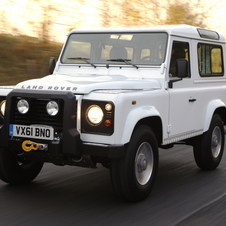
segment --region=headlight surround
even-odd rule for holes
[[[54,116],[58,114],[59,110],[59,106],[57,102],[55,101],[49,101],[46,106],[47,113],[51,116]]]
[[[22,99],[18,101],[17,106],[18,111],[22,114],[26,114],[29,110],[29,104],[27,100],[23,99]]]
[[[3,100],[2,102],[1,100],[0,107],[0,114],[3,119],[5,114],[6,100]]]
[[[109,136],[113,134],[114,132],[114,117],[115,107],[113,102],[109,101],[88,100],[82,100],[81,109],[81,132],[84,133],[95,134]]]
[[[102,122],[104,115],[103,111],[102,111],[101,107],[100,107],[97,105],[91,105],[87,110],[86,115],[88,122],[92,124],[93,125],[98,125]]]

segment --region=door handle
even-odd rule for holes
[[[194,102],[198,99],[192,98],[188,100],[190,101],[188,102]]]

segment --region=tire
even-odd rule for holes
[[[0,179],[7,183],[12,184],[23,184],[31,182],[39,173],[41,171],[43,164],[42,162],[24,161],[18,159],[16,155],[9,150],[5,148],[0,148]]]
[[[218,114],[214,114],[209,129],[209,130],[202,135],[196,138],[196,140],[194,146],[194,156],[197,166],[202,169],[207,170],[213,170],[217,168],[221,161],[224,149],[224,130],[223,123],[221,118]]]
[[[113,159],[110,166],[110,172],[112,184],[115,191],[118,196],[123,199],[129,201],[133,202],[137,202],[142,200],[146,198],[150,193],[153,187],[157,172],[158,166],[158,146],[154,135],[151,129],[147,126],[144,125],[137,128],[132,136],[130,143],[128,144],[125,157],[118,159]]]

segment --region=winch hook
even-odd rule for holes
[[[38,143],[33,142],[29,140],[25,140],[22,144],[22,149],[27,152],[28,152],[32,150],[37,150],[38,148]]]

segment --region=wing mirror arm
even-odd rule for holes
[[[176,82],[181,81],[183,79],[181,78],[179,79],[173,79],[169,80],[169,85],[168,86],[169,88],[173,88],[173,83]]]

